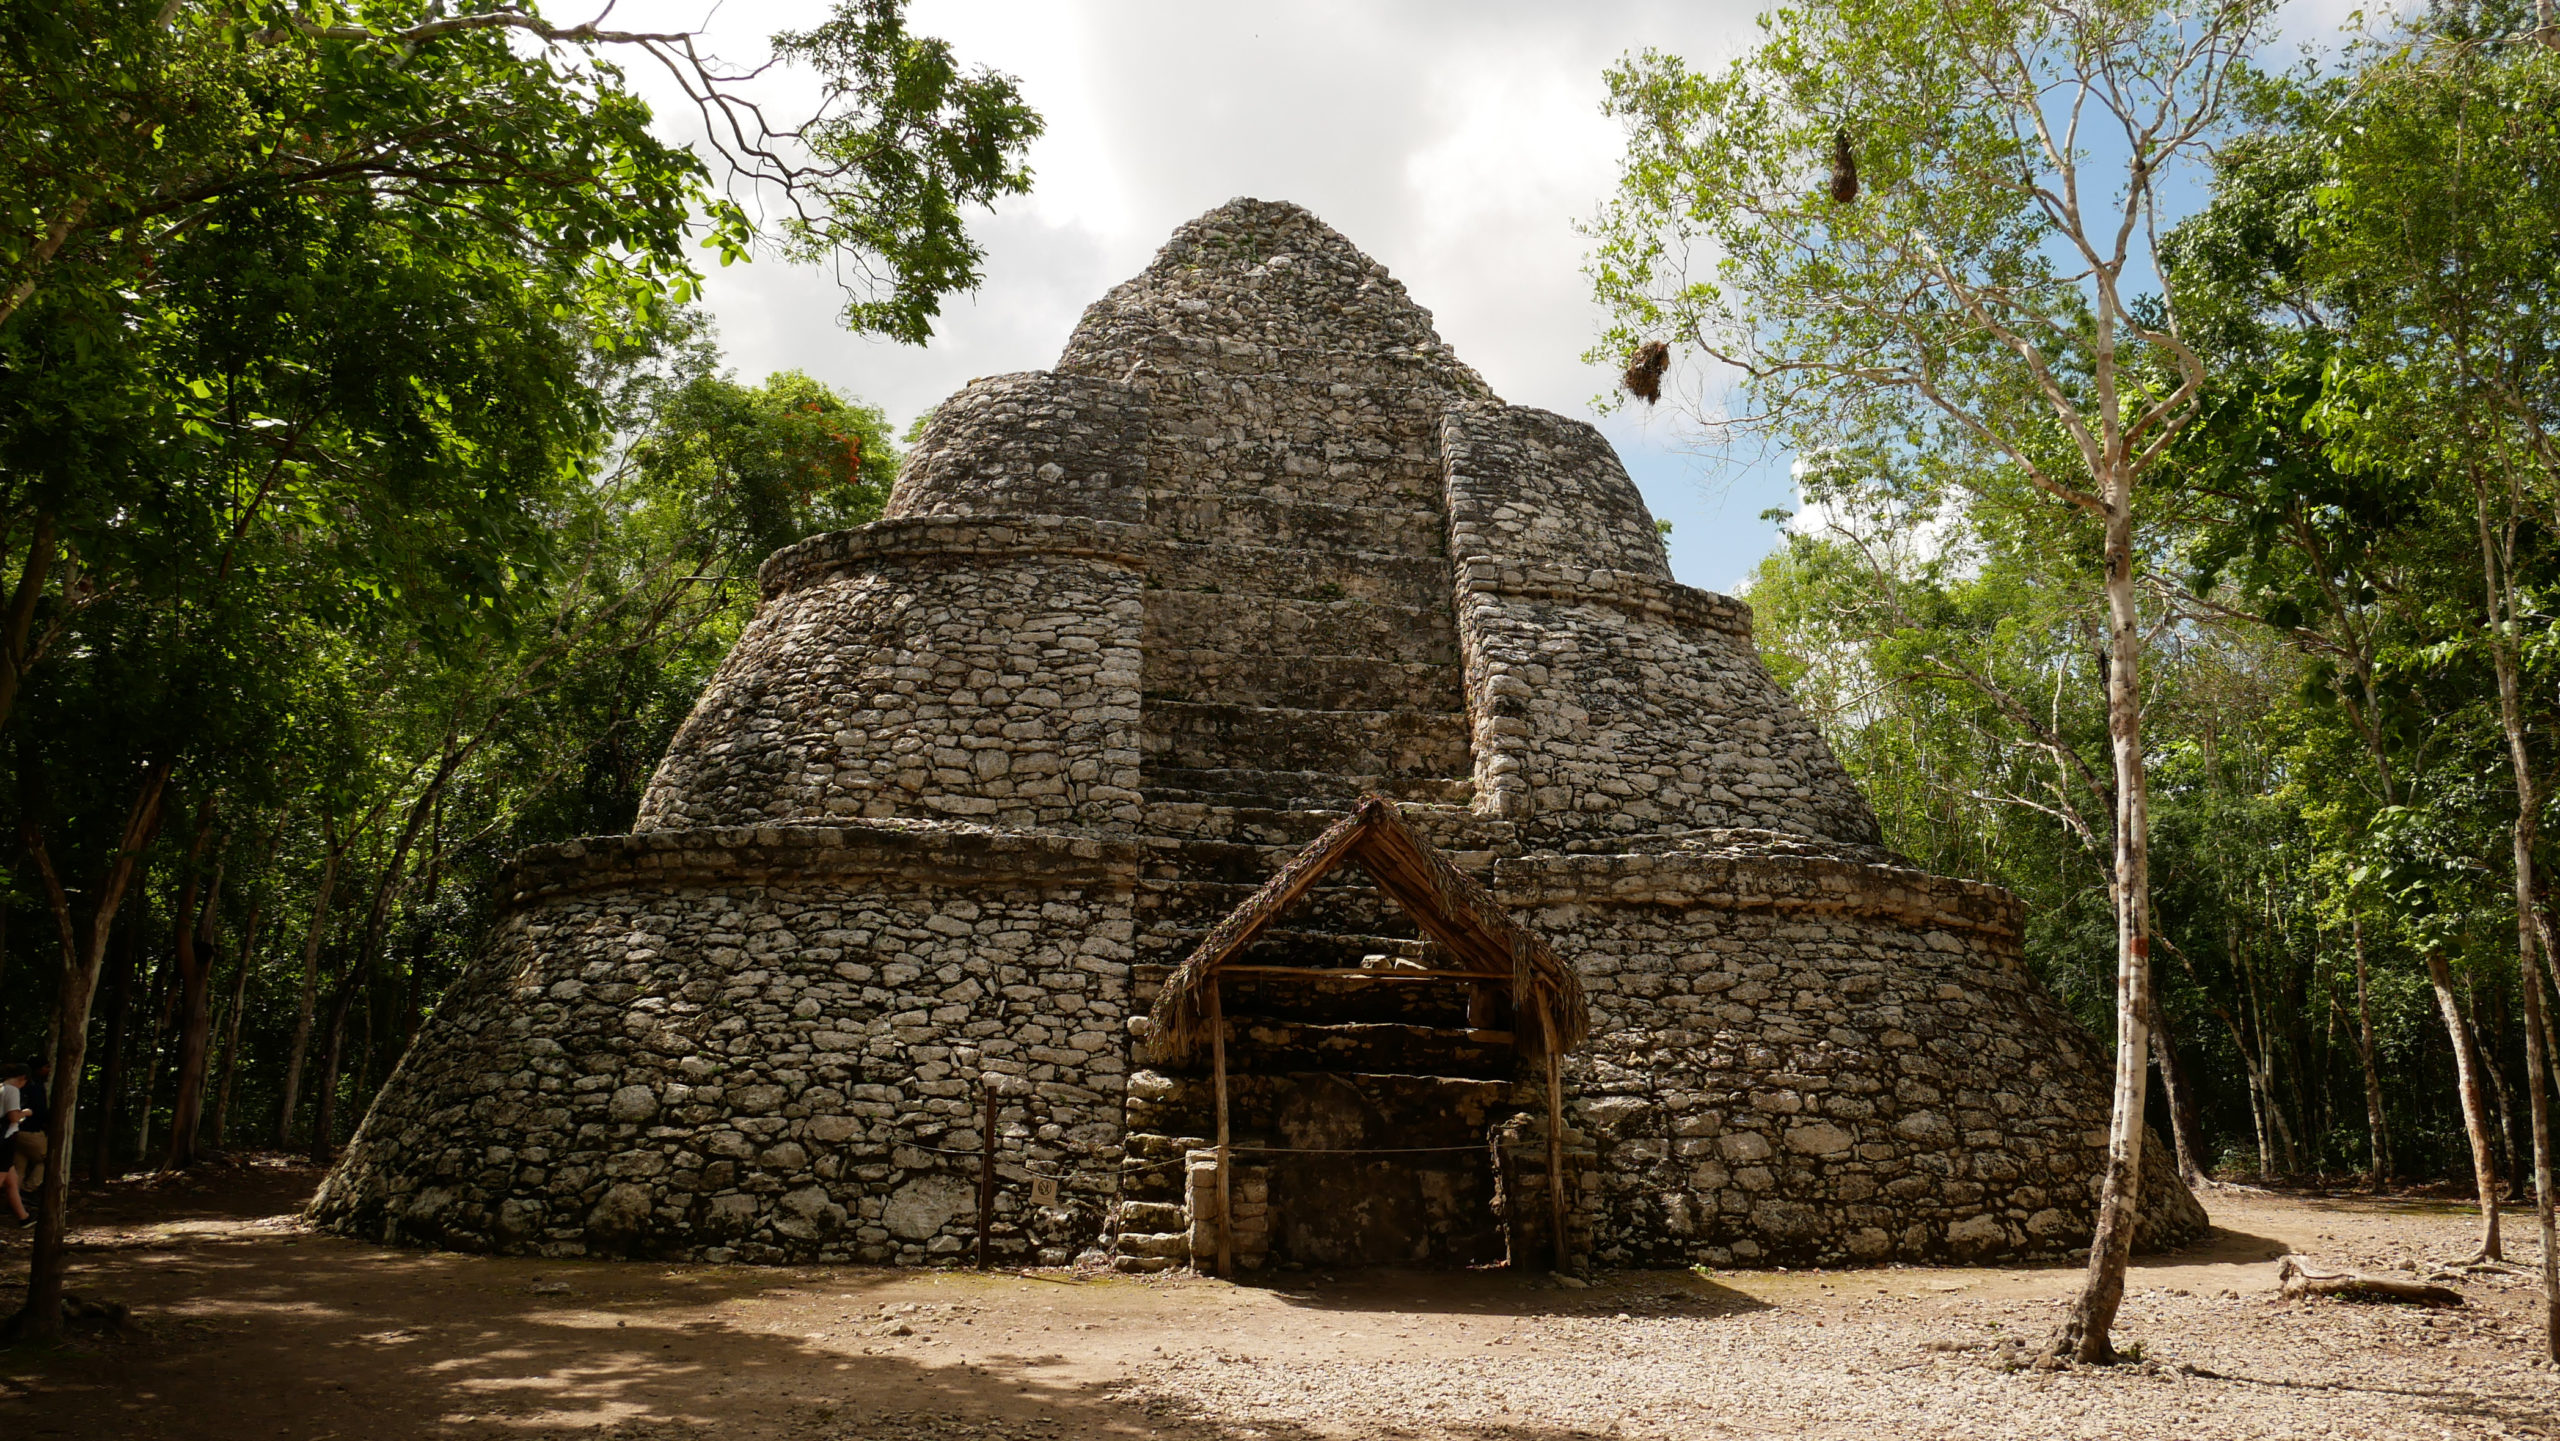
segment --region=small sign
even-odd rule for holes
[[[1031,1179],[1031,1200],[1034,1205],[1044,1207],[1055,1207],[1059,1200],[1059,1185],[1056,1177],[1034,1175]]]

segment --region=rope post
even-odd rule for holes
[[[1536,992],[1537,1014],[1546,1063],[1547,1101],[1547,1163],[1551,1210],[1553,1268],[1561,1273],[1568,1265],[1566,1234],[1566,1200],[1562,1164],[1563,1151],[1561,1109],[1560,1052],[1547,996],[1543,990]]]
[[[1222,981],[1213,973],[1210,978],[1207,1011],[1212,1042],[1216,1114],[1217,1178],[1219,1213],[1218,1242],[1218,1269],[1220,1276],[1232,1279],[1232,1189],[1230,1179],[1230,1121],[1224,1027],[1220,996]]]
[[[976,1267],[982,1271],[990,1269],[990,1233],[992,1228],[995,1188],[996,1131],[998,1118],[998,1101],[994,1076],[982,1072],[982,1086],[984,1090],[984,1116],[978,1198],[978,1225]]]

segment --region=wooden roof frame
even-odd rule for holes
[[[1461,871],[1406,823],[1394,802],[1371,794],[1282,866],[1257,892],[1207,931],[1198,947],[1168,976],[1151,1010],[1153,1029],[1146,1048],[1155,1062],[1178,1062],[1213,1038],[1217,976],[1314,884],[1346,861],[1352,861],[1457,963],[1455,969],[1431,973],[1434,979],[1507,983],[1519,1016],[1542,1015],[1555,1034],[1540,1040],[1553,1054],[1578,1047],[1588,1034],[1588,1009],[1577,974],[1546,945],[1512,919],[1493,894]]]

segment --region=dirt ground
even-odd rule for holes
[[[1608,1437],[2560,1437],[2560,1373],[2537,1362],[2531,1278],[2475,1277],[2459,1312],[2280,1299],[2275,1260],[2290,1248],[2323,1265],[2372,1269],[2466,1252],[2476,1223],[2468,1206],[2285,1196],[2223,1188],[2205,1198],[2220,1229],[2207,1244],[2138,1264],[2118,1338],[2140,1344],[2146,1364],[2039,1375],[2019,1361],[2049,1330],[2078,1273],[2056,1268],[1613,1274],[1584,1289],[1502,1272],[1289,1274],[1266,1286],[1192,1278],[545,1262],[398,1251],[312,1234],[294,1214],[317,1177],[307,1169],[272,1163],[117,1186],[82,1203],[75,1291],[132,1306],[132,1327],[45,1351],[0,1352],[0,1435],[151,1438],[712,1438],[1280,1441],[1378,1437],[1521,1441]],[[25,1239],[11,1232],[0,1275],[20,1274]]]

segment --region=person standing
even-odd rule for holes
[[[18,1125],[11,1165],[22,1197],[40,1192],[47,1179],[50,1058],[40,1057],[29,1060],[23,1068],[27,1077],[20,1085],[21,1103],[26,1114]]]
[[[25,1108],[23,1089],[28,1080],[28,1067],[10,1062],[0,1069],[0,1168],[0,1199],[4,1197],[20,1228],[33,1224],[34,1218],[23,1203],[15,1159],[21,1125],[30,1112]]]

